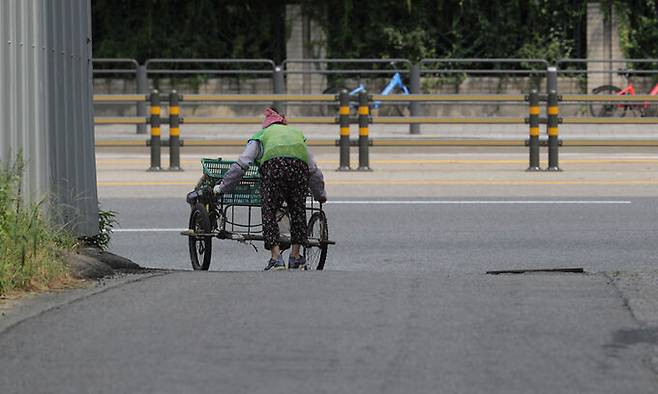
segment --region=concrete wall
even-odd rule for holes
[[[0,161],[7,163],[14,161],[18,152],[22,152],[26,164],[22,190],[28,201],[34,202],[46,199],[53,202],[49,207],[49,213],[63,224],[68,224],[81,235],[92,235],[98,233],[98,212],[93,125],[92,89],[91,12],[90,0],[0,0],[0,118],[5,122],[0,137]]]

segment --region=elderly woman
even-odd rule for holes
[[[306,206],[306,194],[309,187],[315,200],[322,203],[327,202],[323,176],[306,144],[304,135],[298,130],[287,125],[286,117],[272,106],[265,110],[262,129],[250,138],[242,154],[225,175],[222,181],[212,189],[216,194],[230,193],[252,163],[258,164],[261,176],[262,218],[265,248],[271,251],[271,257],[265,270],[285,270],[286,266],[281,255],[281,251],[278,241],[280,234],[275,214],[285,201],[290,215],[291,233],[291,250],[288,262],[288,269],[305,269],[305,258],[300,253],[300,245],[305,245],[307,241]]]

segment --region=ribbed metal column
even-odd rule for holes
[[[0,161],[7,163],[15,161],[17,154],[22,153],[25,166],[22,189],[22,194],[29,203],[46,199],[51,203],[43,205],[54,219],[80,235],[95,235],[99,232],[93,121],[92,88],[91,4],[89,0],[50,1],[46,0],[1,0],[0,5],[0,95],[0,117],[5,123],[0,136]]]

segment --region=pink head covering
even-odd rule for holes
[[[266,128],[271,125],[277,123],[283,124],[287,124],[287,121],[284,115],[280,114],[273,109],[269,107],[264,111],[265,118],[262,124],[262,128]]]

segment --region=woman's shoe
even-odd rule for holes
[[[306,264],[305,257],[301,255],[298,259],[294,258],[291,254],[289,257],[288,265],[289,269],[298,269],[303,270],[307,269]]]
[[[278,257],[280,258],[274,259],[270,259],[267,266],[264,269],[264,271],[275,270],[285,270],[286,266],[281,256]]]

